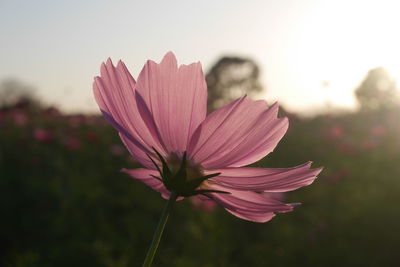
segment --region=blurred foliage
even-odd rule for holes
[[[399,108],[382,112],[365,112],[303,119],[292,115],[288,132],[273,153],[254,165],[260,167],[290,167],[314,159],[314,167],[325,166],[324,170],[315,183],[308,187],[283,195],[287,202],[302,202],[303,204],[292,212],[278,215],[268,223],[260,224],[240,220],[220,208],[206,211],[186,200],[177,203],[168,222],[154,266],[230,266],[400,266],[398,251],[400,216],[397,203],[400,199],[400,139]],[[137,167],[122,145],[116,132],[100,116],[64,115],[54,109],[34,109],[17,106],[0,111],[0,212],[0,266],[97,266],[120,267],[141,265],[165,202],[160,195],[141,183],[117,171],[122,168]]]
[[[259,73],[260,73],[258,65],[250,58],[238,57],[221,57],[212,67],[206,75],[206,80],[208,88],[208,109],[213,110],[238,98],[246,94],[253,95],[263,90],[263,89],[259,81]]]
[[[360,105],[362,110],[379,110],[390,109],[394,107],[399,105],[399,98],[395,80],[390,76],[386,69],[382,67],[378,67],[370,70],[361,84],[356,90],[355,93]]]

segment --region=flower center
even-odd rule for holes
[[[186,164],[184,164],[186,169],[186,179],[188,180],[192,180],[203,176],[203,174],[202,169],[200,165],[186,159]],[[177,173],[181,167],[183,159],[179,157],[176,153],[173,153],[169,155],[169,156],[166,160],[168,166],[172,173]]]
[[[160,173],[161,178],[154,176],[153,177],[160,180],[169,191],[174,192],[179,196],[189,197],[200,194],[207,195],[207,193],[229,193],[224,191],[205,189],[200,188],[200,185],[207,180],[213,177],[220,175],[220,173],[209,174],[204,176],[201,166],[186,159],[186,152],[183,152],[181,159],[176,153],[170,154],[167,159],[164,159],[160,153],[153,148],[159,158],[162,165],[161,167],[157,165],[155,161],[148,155],[148,156]]]

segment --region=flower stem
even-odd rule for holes
[[[145,267],[150,267],[152,263],[158,247],[164,229],[169,216],[169,213],[173,205],[177,198],[177,196],[175,192],[171,192],[170,198],[168,200],[163,210],[157,227],[155,233],[154,233],[152,242],[148,251],[146,257],[142,266]]]

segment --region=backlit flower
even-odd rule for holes
[[[294,190],[312,183],[321,169],[310,169],[311,162],[296,167],[285,169],[243,167],[261,159],[273,150],[288,128],[288,118],[277,118],[278,104],[268,107],[264,101],[253,101],[245,96],[226,105],[206,116],[207,106],[207,87],[200,63],[178,66],[174,55],[170,52],[166,54],[160,64],[148,60],[136,82],[121,60],[115,67],[109,58],[101,67],[101,76],[95,78],[93,87],[96,100],[104,116],[117,130],[124,144],[132,155],[144,168],[123,171],[161,193],[164,198],[169,198],[171,191],[178,195],[180,199],[191,196],[210,199],[223,206],[226,210],[240,218],[257,222],[269,221],[276,213],[291,211],[296,204],[285,204],[273,197],[267,192],[284,192]]]

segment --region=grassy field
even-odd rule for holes
[[[288,202],[303,202],[293,212],[279,215],[268,223],[260,224],[240,220],[218,207],[203,206],[188,200],[177,203],[169,220],[154,266],[387,266],[400,266],[399,244],[400,240],[400,214],[398,206],[400,199],[400,131],[399,110],[321,116],[305,120],[290,114],[290,130],[272,154],[254,165],[260,167],[290,167],[312,160],[315,167],[324,166],[324,170],[311,186],[280,196]],[[137,166],[122,145],[114,129],[99,116],[66,116],[53,109],[44,110],[17,107],[0,112],[0,266],[104,266],[117,267],[141,265],[165,201],[155,192],[143,184],[120,172],[120,168],[133,168]]]

